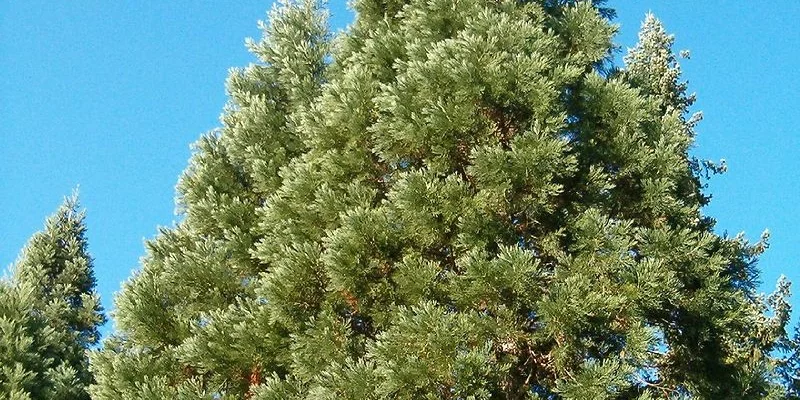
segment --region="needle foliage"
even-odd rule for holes
[[[491,0],[355,0],[356,21],[339,36],[328,33],[324,7],[311,0],[279,4],[271,13],[262,39],[247,43],[259,62],[232,71],[226,85],[230,98],[219,130],[203,136],[178,185],[179,222],[148,242],[142,268],[126,283],[116,302],[117,331],[93,357],[94,399],[644,399],[667,398],[748,399],[782,395],[775,354],[786,335],[788,284],[782,281],[773,297],[758,296],[756,260],[767,244],[713,233],[714,220],[704,214],[703,179],[725,167],[689,156],[699,115],[689,112],[694,99],[683,82],[672,38],[652,15],[645,19],[638,42],[619,67],[613,65],[615,26],[602,2]]]
[[[99,342],[98,328],[106,321],[96,292],[92,261],[88,252],[85,234],[84,214],[80,209],[77,198],[75,194],[65,200],[55,213],[47,219],[44,229],[31,237],[14,266],[11,279],[0,281],[0,398],[12,400],[89,400],[88,387],[93,381],[89,368],[88,349]]]

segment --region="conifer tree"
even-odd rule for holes
[[[44,229],[31,238],[14,266],[11,280],[0,282],[0,396],[14,400],[89,399],[87,390],[93,379],[89,370],[87,350],[99,341],[98,327],[106,321],[95,288],[95,279],[85,237],[84,213],[80,211],[77,196],[73,195],[65,201],[53,215],[47,219]]]
[[[777,369],[781,379],[781,383],[784,385],[787,399],[800,399],[800,326],[796,326],[791,338],[788,338],[780,344],[779,349],[783,356],[779,361]]]
[[[116,303],[118,331],[93,358],[95,399],[534,399],[764,398],[782,395],[773,352],[786,335],[788,282],[781,281],[775,294],[765,299],[756,293],[758,255],[766,248],[766,237],[754,244],[713,233],[713,219],[702,214],[704,175],[724,168],[688,156],[699,117],[688,115],[693,99],[681,77],[671,38],[656,19],[649,15],[623,69],[610,68],[615,30],[601,1],[356,0],[354,24],[334,41],[326,31],[324,11],[312,0],[275,7],[260,42],[249,42],[260,63],[232,72],[228,85],[231,102],[224,112],[222,130],[203,137],[177,189],[181,221],[149,242],[142,269],[126,284]]]

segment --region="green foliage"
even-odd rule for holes
[[[88,399],[88,386],[93,382],[88,363],[87,350],[99,340],[98,327],[105,322],[98,296],[94,291],[95,283],[91,259],[87,251],[83,213],[79,211],[77,196],[67,199],[54,215],[47,219],[44,230],[34,235],[27,244],[14,267],[12,280],[0,282],[0,396],[13,400],[64,399]]]
[[[116,302],[117,333],[93,357],[95,399],[534,399],[762,398],[779,394],[778,374],[787,375],[793,359],[777,360],[775,352],[792,346],[786,337],[788,283],[782,282],[774,295],[764,299],[755,292],[757,257],[767,245],[713,234],[713,220],[700,211],[709,199],[702,191],[702,175],[723,168],[688,156],[698,118],[687,114],[692,103],[671,48],[673,40],[653,16],[646,17],[638,45],[627,55],[624,69],[611,68],[614,28],[601,2],[477,0],[354,1],[357,21],[335,41],[326,31],[324,11],[312,0],[275,7],[261,41],[248,43],[261,62],[232,72],[227,85],[231,99],[220,131],[204,136],[178,186],[178,205],[184,219],[149,242],[141,270],[128,281]]]

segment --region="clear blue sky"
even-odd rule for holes
[[[0,2],[0,211],[0,267],[10,266],[29,236],[42,227],[43,220],[77,184],[87,215],[90,250],[94,257],[99,290],[106,308],[111,309],[113,294],[138,265],[145,239],[154,236],[157,226],[173,224],[174,186],[190,155],[189,145],[204,132],[215,128],[226,98],[223,85],[229,68],[255,61],[244,49],[244,37],[260,37],[255,21],[265,18],[271,1],[204,2],[188,1],[151,2],[87,1],[72,2],[34,1]],[[616,42],[624,49],[635,44],[638,27],[646,12],[653,11],[677,37],[676,50],[690,49],[693,58],[682,63],[691,90],[699,93],[696,108],[705,114],[694,154],[703,158],[728,160],[729,172],[712,180],[709,190],[715,196],[706,212],[718,219],[718,232],[744,232],[754,241],[765,227],[772,232],[772,247],[762,259],[764,291],[771,291],[780,273],[789,276],[800,293],[800,133],[800,23],[800,1],[778,0],[765,3],[720,1],[660,1],[610,0],[609,5],[617,9],[620,32]],[[331,0],[333,28],[343,29],[352,18],[341,0]],[[795,308],[800,308],[800,296],[794,295]]]

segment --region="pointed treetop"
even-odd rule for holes
[[[99,341],[98,327],[106,322],[95,288],[95,279],[85,237],[84,212],[80,208],[77,188],[45,222],[44,229],[32,236],[13,267],[13,275],[8,281],[0,282],[0,397],[15,399],[66,399],[89,400],[87,389],[93,378],[89,371],[86,350]]]
[[[94,290],[96,283],[93,271],[92,260],[88,252],[87,243],[85,236],[86,228],[84,221],[85,213],[80,207],[77,187],[71,195],[66,197],[54,214],[47,218],[43,230],[33,235],[23,250],[14,267],[13,279],[17,282],[32,285],[38,293],[36,297],[43,314],[77,335],[82,346],[96,343],[99,339],[98,326],[105,322],[98,297]]]
[[[668,34],[661,21],[649,12],[646,16],[639,33],[639,40],[636,46],[630,50],[624,59],[629,78],[648,95],[660,98],[660,105],[665,111],[674,110],[685,112],[694,102],[694,95],[686,95],[687,83],[681,80],[681,68],[672,49],[675,39],[674,35]]]

